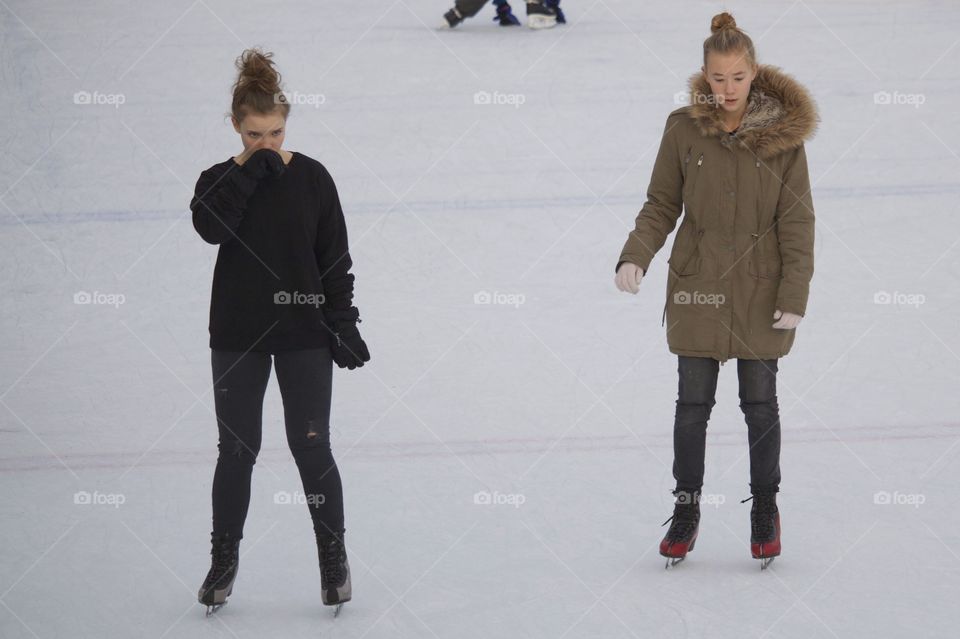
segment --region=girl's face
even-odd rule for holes
[[[259,114],[253,113],[247,114],[239,123],[234,117],[232,120],[235,130],[240,134],[243,145],[245,151],[255,146],[272,149],[279,152],[282,147],[285,135],[285,118],[277,111],[272,114]]]
[[[722,109],[731,114],[741,113],[745,110],[749,91],[757,70],[747,59],[744,52],[734,52],[728,53],[710,52],[707,57],[707,63],[702,70],[711,88],[714,98]]]

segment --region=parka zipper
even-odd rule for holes
[[[691,197],[695,194],[695,185],[701,171],[701,168],[703,164],[704,153],[700,153],[697,163],[697,169],[691,183],[690,189],[690,193]]]
[[[752,253],[752,257],[755,267],[755,284],[748,303],[746,318],[748,335],[753,335],[753,326],[750,320],[750,312],[755,296],[760,284],[760,274],[762,251],[760,240],[760,224],[762,213],[763,194],[762,179],[762,175],[760,167],[760,161],[758,158],[755,163],[757,170],[757,178],[758,192],[756,205],[757,227],[757,232],[750,235],[753,239]],[[766,231],[768,232],[773,228],[772,226]]]

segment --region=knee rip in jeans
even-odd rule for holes
[[[324,428],[323,433],[317,429],[314,420],[308,420],[306,427],[306,443],[310,446],[316,446],[329,445],[329,439],[328,430]]]
[[[240,461],[247,461],[252,464],[256,462],[257,453],[251,449],[240,440],[234,437],[221,442],[219,448],[222,457],[226,457],[235,458]]]

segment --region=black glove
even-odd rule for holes
[[[334,334],[331,349],[333,359],[340,368],[347,368],[351,370],[361,366],[370,359],[369,351],[358,330],[356,324],[362,321],[359,317],[359,310],[355,307],[343,310],[326,310],[325,315],[329,325]]]
[[[262,148],[253,153],[246,161],[242,167],[242,171],[254,179],[259,180],[266,176],[280,176],[284,171],[286,167],[281,156],[278,152],[271,149]]]

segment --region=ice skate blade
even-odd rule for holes
[[[334,618],[337,618],[339,615],[343,606],[343,603],[339,603],[335,606],[333,614]]]
[[[685,557],[668,557],[665,564],[665,569],[668,569],[680,563],[685,560]]]
[[[761,558],[760,557],[761,563],[761,570],[765,570],[776,558],[776,556],[771,557]]]
[[[222,602],[224,603],[212,604],[207,605],[205,616],[210,617],[226,604],[226,602]]]
[[[527,26],[532,29],[546,29],[555,27],[557,23],[555,16],[537,15],[530,15],[527,19]]]

